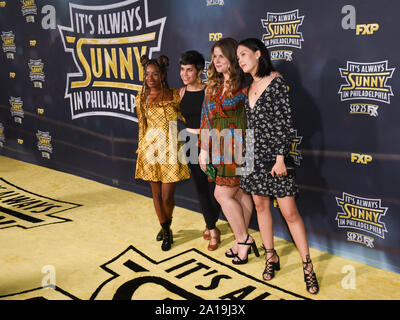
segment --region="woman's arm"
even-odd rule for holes
[[[208,107],[208,100],[205,95],[203,101],[201,114],[200,121],[200,133],[198,142],[198,146],[202,148],[203,148],[202,143],[202,135],[203,137],[204,146],[208,151],[209,137],[209,132],[212,128],[212,120],[210,117]],[[205,136],[208,139],[204,140]]]
[[[205,95],[203,102],[201,114],[200,127],[200,132],[198,141],[198,145],[201,149],[199,156],[199,164],[203,171],[207,170],[206,169],[206,165],[209,159],[209,153],[211,145],[211,141],[209,132],[212,128],[212,121],[209,116],[207,99]]]
[[[277,86],[274,98],[274,111],[275,119],[274,128],[275,132],[274,139],[274,149],[273,151],[276,156],[276,162],[272,170],[271,169],[271,174],[283,175],[287,175],[286,168],[284,161],[284,158],[288,156],[290,151],[290,145],[293,138],[295,130],[293,124],[291,112],[291,108],[289,102],[289,98],[287,90],[285,81],[281,80]]]
[[[141,93],[138,93],[135,99],[136,109],[137,118],[138,122],[138,147],[136,151],[136,153],[138,153],[139,147],[141,142],[143,138],[143,132],[144,128],[143,121],[142,115],[143,116],[141,108],[141,101],[140,97]]]

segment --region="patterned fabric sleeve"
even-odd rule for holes
[[[183,121],[186,125],[187,121],[188,120],[186,120],[181,112],[180,105],[177,107],[179,107],[178,112],[177,119]]]
[[[178,103],[177,104],[177,119],[183,121],[185,124],[186,122],[186,120],[183,115],[181,111],[180,103],[181,99],[179,92],[179,90],[175,88],[172,88],[174,97],[174,101],[175,99]]]
[[[139,91],[135,99],[136,107],[136,111],[138,123],[138,147],[136,151],[137,154],[139,151],[140,142],[142,141],[143,137],[143,128],[142,117],[140,101],[141,100],[140,97],[141,93]]]
[[[208,130],[212,130],[212,121],[210,121],[210,119],[208,109],[208,105],[206,96],[205,96],[203,101],[200,122],[200,133],[198,141],[198,146],[203,148],[204,149],[209,150],[208,146],[210,145],[210,141],[209,140],[207,145],[207,141],[204,142],[204,146],[202,146],[202,135],[209,137]]]
[[[275,126],[276,133],[275,136],[276,140],[274,144],[275,148],[274,154],[288,156],[290,150],[290,146],[291,142],[294,137],[295,130],[293,124],[291,113],[291,108],[289,102],[289,98],[287,90],[285,81],[281,78],[275,92],[275,115],[276,119]]]

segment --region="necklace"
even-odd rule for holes
[[[156,101],[159,96],[163,93],[163,90],[161,90],[161,91],[157,93],[153,99],[150,100],[152,101],[147,101],[148,103],[152,103]],[[149,96],[146,98],[149,98],[150,94]]]
[[[193,92],[197,92],[201,91],[205,89],[205,85],[201,84],[203,85],[196,86],[198,85],[187,85],[185,88],[186,91]]]
[[[261,78],[261,79],[257,81],[253,81],[252,86],[253,91],[254,89],[254,95],[256,96],[258,92],[258,91],[260,88],[260,83],[262,84],[264,78]]]

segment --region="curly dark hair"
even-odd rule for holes
[[[169,59],[166,55],[162,55],[155,59],[151,59],[146,55],[142,55],[140,59],[140,62],[143,67],[144,71],[146,70],[147,66],[151,64],[154,65],[159,68],[159,69],[161,73],[164,77],[163,83],[162,83],[164,88],[169,88],[169,86],[167,80],[167,68],[169,64]],[[144,80],[142,85],[146,86],[146,84]]]

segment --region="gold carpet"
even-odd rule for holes
[[[205,223],[201,214],[182,208],[176,207],[173,221],[174,243],[171,251],[163,252],[154,237],[160,229],[150,198],[68,174],[0,156],[0,299],[51,299],[64,300],[75,299],[90,300],[132,299],[145,300],[178,299],[243,299],[247,300],[306,299],[400,299],[400,275],[336,256],[311,248],[311,255],[320,285],[320,292],[316,297],[307,293],[303,279],[302,266],[297,250],[291,242],[276,238],[276,249],[281,259],[281,269],[273,280],[267,283],[260,280],[264,265],[264,258],[250,255],[248,264],[235,267],[223,253],[232,245],[233,235],[226,221],[219,221],[218,226],[222,232],[222,243],[218,250],[211,252],[207,250],[207,242],[201,238]],[[249,230],[261,250],[261,241],[258,231]]]

